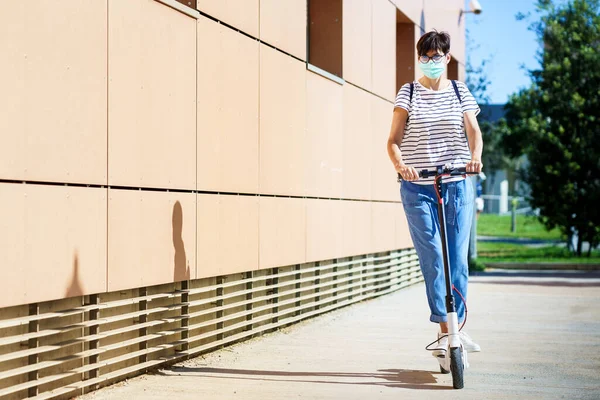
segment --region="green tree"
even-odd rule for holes
[[[578,239],[574,249],[579,256],[582,252],[582,241],[591,243],[590,249],[600,242],[600,127],[600,0],[573,0],[557,3],[551,0],[538,0],[539,20],[531,25],[531,29],[537,33],[541,46],[539,54],[540,69],[530,71],[532,84],[511,97],[507,106],[507,128],[504,132],[503,146],[514,158],[524,153],[529,161],[521,176],[531,189],[530,204],[540,210],[540,218],[549,230],[557,226],[566,237]]]

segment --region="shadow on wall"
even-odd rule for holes
[[[425,2],[423,2],[423,7],[421,11],[420,24],[420,34],[421,36],[425,34],[426,33],[425,26],[425,11],[424,13]]]
[[[83,287],[79,275],[79,263],[78,254],[76,251],[73,258],[73,274],[65,295],[66,298],[78,296],[83,296]]]
[[[174,261],[174,282],[177,282],[190,279],[190,274],[189,267],[186,255],[184,243],[182,236],[183,220],[183,213],[181,203],[177,200],[173,207],[172,220],[172,231],[173,245],[175,250]]]

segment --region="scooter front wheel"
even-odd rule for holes
[[[453,386],[456,389],[462,389],[464,386],[464,366],[462,358],[462,353],[460,347],[455,348],[450,348],[450,369],[452,374]]]

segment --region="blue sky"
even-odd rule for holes
[[[520,88],[528,86],[530,82],[529,75],[520,67],[524,64],[527,69],[536,69],[539,64],[536,59],[538,45],[535,34],[527,29],[529,24],[528,20],[517,21],[515,17],[519,12],[532,14],[530,20],[539,18],[535,11],[536,0],[479,0],[483,11],[480,15],[467,14],[466,26],[469,31],[468,40],[472,41],[476,48],[467,47],[472,64],[477,67],[483,59],[491,59],[486,70],[487,75],[492,84],[488,88],[491,104],[505,104],[510,94],[515,92]]]

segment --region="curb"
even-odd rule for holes
[[[600,270],[600,264],[590,263],[591,264],[579,263],[530,263],[508,262],[506,263],[485,263],[486,269],[498,269],[521,270],[578,270],[593,271]]]

